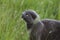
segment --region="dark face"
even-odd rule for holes
[[[32,11],[25,11],[24,13],[23,11],[22,18],[28,23],[33,23],[34,19],[36,18],[36,14]]]

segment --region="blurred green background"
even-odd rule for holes
[[[60,20],[60,0],[0,0],[0,40],[28,40],[28,35],[27,30],[25,26],[26,26],[26,23],[22,20],[21,16],[23,11],[29,9],[35,10],[39,15],[40,15],[41,19],[47,18],[52,19]]]

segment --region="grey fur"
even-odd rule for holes
[[[30,35],[30,40],[60,40],[59,36],[60,37],[60,21],[57,20],[50,20],[50,19],[46,19],[41,21],[39,20],[39,17],[38,14],[34,11],[33,10],[28,10],[23,12],[22,17],[26,22],[27,23],[27,28],[28,30],[31,30],[30,34],[29,35]],[[28,17],[25,15],[28,14]],[[35,16],[35,18],[33,18]],[[58,37],[56,37],[57,35]],[[31,14],[33,14],[31,15]],[[33,15],[33,16],[32,15]],[[26,18],[25,17],[26,17]],[[28,21],[29,20],[29,21]],[[54,34],[55,34],[55,35]],[[59,34],[59,35],[58,35]],[[54,35],[54,36],[53,35]],[[52,38],[53,37],[53,38]]]

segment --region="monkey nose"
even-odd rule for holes
[[[23,13],[22,16],[23,20],[25,18]]]

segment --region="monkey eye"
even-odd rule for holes
[[[29,16],[27,13],[26,16]]]

